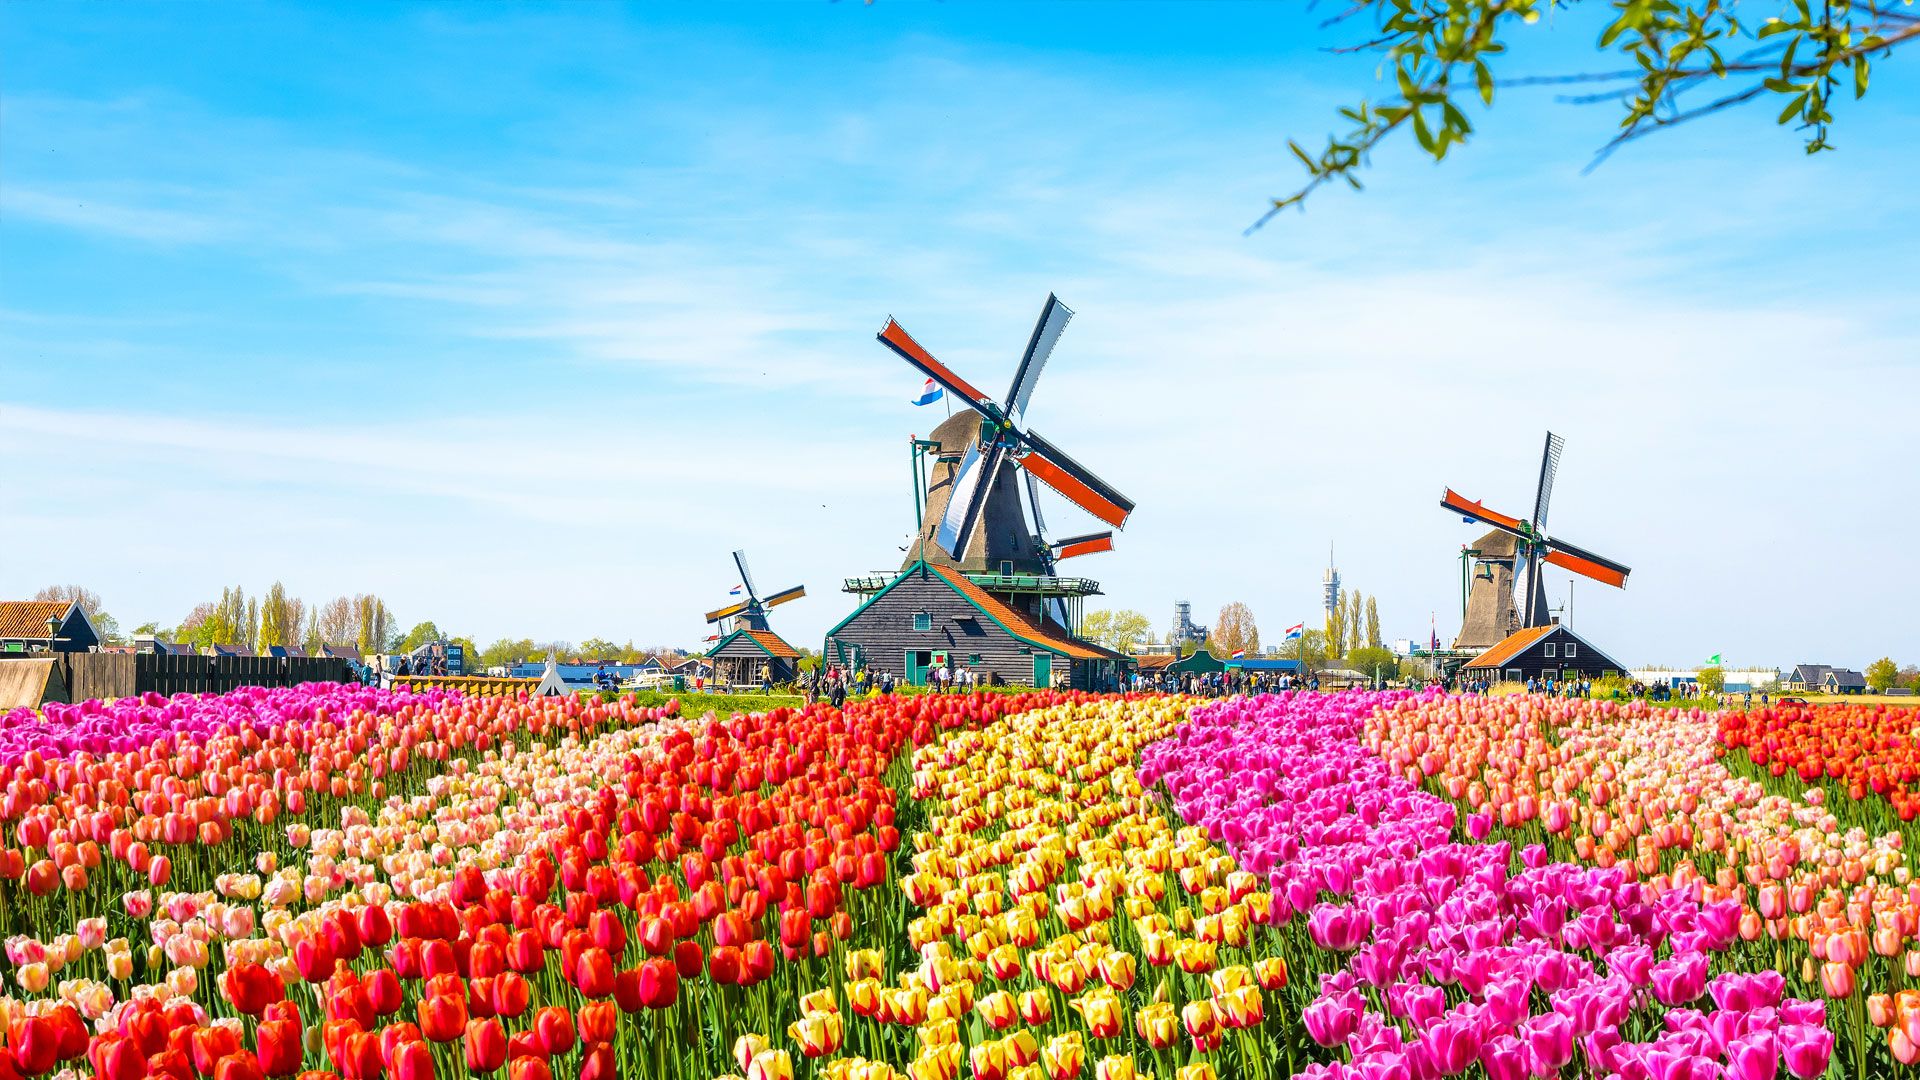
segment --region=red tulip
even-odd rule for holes
[[[302,1033],[298,1020],[265,1020],[257,1026],[255,1034],[256,1055],[263,1071],[269,1077],[280,1078],[293,1076],[299,1069],[303,1058]]]
[[[742,947],[742,953],[745,975],[740,984],[744,986],[751,986],[770,978],[774,970],[775,960],[771,946],[767,941],[755,939]]]
[[[552,1072],[546,1061],[538,1057],[524,1057],[514,1059],[509,1066],[508,1074],[509,1080],[553,1080]]]
[[[427,1040],[437,1043],[448,1043],[462,1037],[468,1018],[464,994],[456,995],[441,994],[422,998],[416,1009],[420,1031]]]
[[[698,977],[704,968],[704,958],[701,948],[695,941],[685,940],[676,943],[673,953],[673,963],[681,979],[689,979]]]
[[[541,1007],[534,1015],[533,1028],[544,1054],[549,1057],[568,1052],[575,1044],[575,1030],[571,1015],[566,1008],[557,1005]]]
[[[583,995],[593,1000],[608,997],[613,991],[614,975],[613,960],[605,949],[593,947],[582,953],[574,967],[573,982]]]
[[[619,1075],[616,1056],[610,1043],[600,1042],[589,1046],[583,1054],[579,1076],[581,1080],[616,1080]]]
[[[521,1016],[529,1008],[531,993],[527,980],[517,972],[508,972],[496,977],[493,986],[493,999],[494,1011],[500,1016],[511,1019]]]
[[[249,1051],[239,1050],[217,1061],[213,1074],[213,1080],[265,1080],[265,1074],[259,1061]]]
[[[619,1009],[629,1014],[638,1013],[643,1007],[640,991],[640,973],[638,968],[621,970],[615,974],[612,996]]]
[[[382,967],[376,969],[365,978],[363,986],[370,1005],[377,1016],[383,1018],[391,1015],[398,1011],[403,1002],[402,988],[398,976],[390,969]]]
[[[390,1071],[392,1080],[434,1080],[435,1072],[434,1060],[430,1049],[426,1044],[416,1041],[404,1042],[396,1049]]]
[[[263,965],[247,961],[238,961],[227,969],[224,988],[226,995],[238,1011],[247,1016],[259,1018],[268,1005],[285,997],[284,984],[279,975]]]
[[[190,1051],[195,1070],[204,1076],[212,1074],[220,1060],[239,1049],[238,1039],[232,1029],[221,1026],[209,1026],[193,1029],[190,1038]]]
[[[646,961],[640,969],[640,995],[642,1003],[646,1008],[661,1009],[669,1007],[677,1000],[679,987],[679,974],[672,963],[660,958],[653,958]]]
[[[466,1066],[469,1072],[484,1074],[491,1073],[500,1068],[506,1061],[508,1048],[506,1030],[497,1018],[471,1020],[467,1025],[464,1045]]]
[[[713,951],[708,964],[708,969],[713,980],[719,985],[732,985],[738,982],[742,974],[741,951],[733,946],[717,946]]]

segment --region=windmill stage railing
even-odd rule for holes
[[[974,584],[993,592],[1062,597],[1099,595],[1099,583],[1093,579],[1052,575],[969,573],[965,577]],[[899,575],[876,572],[845,579],[842,591],[855,594],[868,595],[879,592]]]

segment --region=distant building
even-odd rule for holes
[[[223,658],[233,658],[250,657],[255,655],[247,646],[236,644],[213,644],[206,647],[203,651],[203,655],[210,657]]]
[[[86,615],[77,604],[64,601],[0,601],[0,653],[56,652],[84,652],[100,645],[101,640]],[[49,635],[49,620],[53,621],[53,633]]]
[[[1795,665],[1784,681],[1787,688],[1797,692],[1840,694],[1859,694],[1866,692],[1866,682],[1863,673],[1854,670],[1815,664]]]
[[[1325,619],[1330,622],[1335,616],[1339,608],[1341,597],[1341,578],[1333,559],[1333,550],[1330,545],[1329,554],[1329,565],[1323,573],[1323,606]]]
[[[1468,680],[1484,678],[1497,682],[1524,682],[1535,679],[1559,681],[1575,677],[1594,678],[1623,672],[1625,668],[1564,625],[1551,624],[1517,631],[1467,663],[1460,674]]]
[[[268,647],[266,655],[275,658],[303,658],[309,655],[303,646],[297,645],[276,645]]]
[[[771,630],[742,628],[732,631],[708,652],[718,674],[718,681],[731,685],[757,685],[763,682],[782,684],[794,682],[798,678],[800,653]]]
[[[1776,669],[1745,669],[1728,667],[1722,671],[1725,690],[1732,693],[1753,692],[1776,689],[1781,680],[1781,673]],[[1697,684],[1697,671],[1693,669],[1676,669],[1654,668],[1630,670],[1627,674],[1630,679],[1648,685],[1660,685],[1676,688]]]

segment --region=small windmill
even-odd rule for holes
[[[769,629],[767,613],[770,608],[805,596],[805,586],[795,586],[762,598],[756,591],[743,550],[736,550],[731,554],[738,570],[741,583],[733,592],[744,597],[706,614],[705,621],[710,624],[723,623],[720,628],[723,634],[736,626],[750,630],[765,631]]]
[[[966,561],[973,538],[984,533],[989,543],[1017,556],[1020,562],[1033,562],[1032,547],[1041,547],[1037,561],[1050,572],[1055,560],[1112,548],[1112,531],[1074,537],[1047,548],[1036,536],[1041,524],[1033,480],[1043,483],[1109,526],[1122,529],[1135,504],[1024,424],[1024,416],[1039,376],[1073,312],[1049,294],[1003,404],[994,402],[926,351],[892,318],[877,336],[879,340],[979,416],[977,435],[967,440],[963,458],[951,476],[940,513],[933,514],[933,492],[929,492],[928,523],[932,540],[956,561]],[[1035,517],[1033,534],[1028,532],[1021,517],[1019,493],[1005,488],[1002,468],[1010,460],[1028,479],[1026,495]],[[981,556],[988,565],[997,560],[993,551]]]
[[[1516,518],[1487,509],[1482,503],[1469,500],[1447,488],[1440,505],[1463,516],[1464,520],[1491,525],[1495,533],[1475,544],[1483,558],[1495,545],[1487,541],[1508,540],[1512,545],[1513,602],[1520,629],[1546,625],[1550,617],[1541,580],[1542,561],[1617,588],[1623,588],[1631,568],[1573,545],[1545,532],[1549,505],[1564,439],[1549,432],[1546,438],[1532,518]],[[1497,589],[1496,577],[1476,578],[1473,591],[1480,592],[1482,580]],[[1474,605],[1470,597],[1468,618],[1471,622]],[[1463,638],[1472,636],[1463,626]]]

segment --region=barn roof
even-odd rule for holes
[[[974,584],[960,571],[951,567],[929,564],[930,568],[976,607],[1014,636],[1032,645],[1049,649],[1077,659],[1097,660],[1119,658],[1117,654],[1072,637],[1057,624],[1036,622]]]
[[[1465,667],[1471,669],[1496,669],[1558,628],[1558,624],[1549,624],[1544,626],[1528,628],[1516,632],[1471,660]]]
[[[719,655],[723,649],[736,641],[743,640],[775,659],[790,660],[800,660],[800,653],[772,631],[763,631],[743,628],[732,632],[711,650],[709,655]]]
[[[0,638],[38,640],[47,640],[47,620],[52,617],[64,622],[73,604],[67,601],[0,601]]]
[[[1168,667],[1180,659],[1179,655],[1171,654],[1153,654],[1149,655],[1136,655],[1134,659],[1139,669],[1143,672],[1159,671]]]

